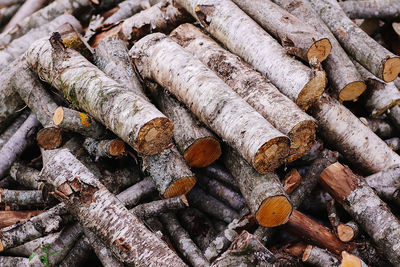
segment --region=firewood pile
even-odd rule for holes
[[[400,0],[301,0],[0,0],[0,266],[361,266],[400,266],[400,157],[397,152],[400,148]]]

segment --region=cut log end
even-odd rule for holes
[[[315,42],[309,49],[307,53],[307,57],[308,61],[311,61],[311,59],[316,57],[318,60],[318,62],[321,62],[325,60],[331,52],[332,46],[328,38],[324,38]]]
[[[62,131],[60,128],[56,127],[48,127],[40,130],[37,135],[37,139],[39,146],[45,149],[54,149],[60,147],[62,144]]]
[[[173,134],[173,126],[171,122],[166,118],[155,118],[149,122],[144,125],[140,130],[137,138],[135,147],[134,148],[138,153],[146,155],[154,155],[159,153],[168,147],[171,141]]]
[[[278,226],[284,224],[288,221],[293,209],[288,199],[284,196],[274,196],[264,200],[257,212],[256,217],[258,224],[264,227],[273,227]]]
[[[207,138],[202,138],[195,141],[184,153],[184,157],[189,166],[197,168],[205,167],[209,165],[219,158],[221,154],[221,147],[219,142],[216,138],[212,137],[205,137]]]
[[[262,146],[257,152],[253,161],[253,166],[258,172],[263,173],[269,172],[274,170],[282,164],[288,155],[290,148],[289,139],[285,137],[278,137],[269,141]]]
[[[53,121],[55,125],[60,125],[64,118],[64,112],[63,107],[58,107],[55,111],[53,115]]]
[[[306,110],[314,103],[320,98],[324,91],[326,83],[326,75],[324,71],[320,71],[319,70],[315,71],[314,77],[310,79],[311,80],[307,83],[299,94],[297,98],[296,103],[301,109]]]
[[[358,257],[348,253],[345,251],[341,252],[342,260],[340,267],[361,267],[363,266],[362,261]]]
[[[305,262],[307,261],[311,253],[313,247],[312,245],[308,245],[304,251],[302,258],[302,261]]]
[[[400,58],[398,57],[394,57],[392,58],[388,58],[383,64],[383,71],[382,76],[384,81],[386,82],[390,82],[397,78],[400,73]]]
[[[342,101],[353,101],[357,100],[360,95],[366,90],[366,84],[362,81],[356,81],[348,84],[340,91],[339,96],[339,100]]]
[[[1,253],[4,249],[4,247],[0,239],[0,251]]]
[[[289,162],[293,161],[301,157],[310,149],[314,142],[316,137],[316,128],[317,126],[314,121],[308,120],[310,121],[302,121],[295,126],[288,134],[291,141],[290,148],[290,155],[288,159]]]
[[[174,182],[170,187],[166,189],[165,193],[163,195],[164,198],[169,198],[181,195],[184,195],[190,191],[194,186],[196,182],[196,181],[195,177],[185,177]]]
[[[112,156],[120,156],[124,154],[125,152],[125,143],[121,140],[114,140],[110,143],[109,150],[109,154]]]
[[[339,239],[343,242],[347,242],[351,241],[354,237],[355,234],[353,229],[351,227],[344,224],[339,224],[337,228],[338,235]]]

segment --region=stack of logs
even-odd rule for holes
[[[400,42],[400,2],[396,0],[346,0],[173,0],[0,0],[0,266],[205,266],[400,266],[400,156],[396,152],[400,147]]]

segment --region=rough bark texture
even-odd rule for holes
[[[169,143],[172,136],[172,125],[166,117],[151,104],[142,98],[108,77],[77,52],[69,49],[65,49],[57,43],[56,38],[51,38],[52,44],[46,40],[41,40],[32,45],[27,54],[27,60],[34,70],[45,80],[49,82],[56,88],[64,93],[67,99],[87,112],[115,133],[137,151],[142,154],[156,154],[163,150]]]
[[[191,239],[189,235],[179,223],[178,219],[176,217],[173,213],[166,213],[159,216],[164,225],[167,231],[174,242],[178,249],[187,260],[195,267],[200,266],[208,266],[210,265],[206,258],[203,255],[201,251],[194,243]]]
[[[369,174],[380,171],[392,165],[400,163],[400,157],[387,146],[385,142],[378,137],[351,112],[337,101],[326,95],[324,95],[316,104],[312,112],[313,116],[318,120],[321,131],[321,135],[351,162],[364,172]]]
[[[25,267],[29,265],[29,261],[28,258],[18,257],[12,257],[0,256],[0,265],[3,266],[10,266],[21,267]]]
[[[340,101],[349,101],[357,99],[365,90],[366,86],[362,78],[348,56],[339,43],[319,16],[313,9],[308,1],[288,0],[275,0],[273,1],[286,9],[293,15],[310,25],[313,26],[316,31],[325,36],[328,36],[332,46],[331,52],[328,58],[323,62],[323,66],[327,73],[329,81],[333,88],[335,96],[336,94]]]
[[[59,267],[83,266],[87,261],[87,257],[91,254],[89,253],[93,253],[93,249],[88,239],[84,236],[82,236],[75,244],[74,246],[68,253],[59,265]]]
[[[54,242],[57,239],[61,232],[55,232],[57,233],[52,233],[25,243],[19,246],[12,248],[6,250],[7,255],[15,256],[28,257],[33,253],[35,249],[46,244],[50,244]]]
[[[221,137],[238,150],[248,162],[260,172],[266,172],[274,169],[280,165],[289,152],[289,139],[279,132],[258,113],[253,109],[210,70],[188,52],[161,33],[157,33],[146,36],[136,43],[130,54],[143,77],[156,80],[162,86],[170,91],[182,102],[202,121]]]
[[[277,175],[273,172],[264,174],[259,174],[241,157],[234,150],[227,147],[227,148],[223,156],[224,164],[230,171],[233,177],[238,181],[242,194],[246,200],[252,213],[255,215],[257,221],[261,226],[268,227],[273,227],[278,226],[287,222],[292,212],[292,205],[289,200]]]
[[[90,137],[86,138],[83,145],[87,151],[91,156],[95,157],[96,160],[100,158],[101,157],[109,157],[107,158],[119,157],[123,156],[125,153],[125,146],[124,142],[118,139],[104,140],[96,140]]]
[[[346,51],[355,59],[377,77],[387,82],[394,80],[400,74],[400,58],[386,49],[369,36],[347,17],[336,1],[330,0],[310,0],[313,7],[319,14],[321,18],[327,25]]]
[[[69,211],[75,215],[83,226],[96,233],[100,239],[106,243],[112,250],[118,259],[131,266],[147,266],[150,264],[156,264],[168,266],[184,266],[185,264],[156,236],[149,231],[145,227],[137,217],[128,211],[118,199],[112,194],[66,149],[50,151],[46,153],[51,153],[52,157],[43,168],[41,176],[54,186],[56,194],[66,205]]]
[[[325,250],[314,246],[308,245],[302,257],[302,261],[313,266],[322,267],[336,267],[340,265],[340,261],[337,258],[337,257]]]
[[[337,202],[341,204],[344,208],[360,225],[365,230],[378,246],[391,263],[397,266],[400,264],[400,223],[396,217],[392,214],[387,206],[364,181],[364,180],[354,174],[349,168],[344,166],[339,163],[335,163],[328,167],[321,175],[319,181],[322,185],[332,196]]]
[[[228,185],[238,192],[240,189],[237,181],[232,176],[226,168],[221,165],[216,164],[212,164],[212,165],[206,167],[199,170],[201,173],[211,178],[213,178],[222,182]]]
[[[117,198],[128,208],[135,206],[141,199],[147,196],[152,193],[156,190],[156,187],[153,180],[149,177],[146,177],[141,181],[130,187],[119,194],[118,194]]]
[[[354,19],[366,19],[370,18],[389,19],[398,18],[400,11],[400,2],[393,0],[382,0],[378,1],[368,0],[366,1],[350,1],[340,2],[340,6],[349,18]]]
[[[163,213],[181,210],[185,208],[189,205],[185,196],[183,195],[172,198],[149,202],[149,203],[140,204],[131,210],[133,213],[143,220],[152,217],[157,216]]]
[[[44,203],[43,197],[42,196],[42,192],[39,190],[11,190],[0,188],[0,203],[8,204],[13,203],[24,206],[33,205],[39,205]]]
[[[19,223],[23,223],[28,220],[32,217],[37,215],[43,212],[44,211],[0,211],[0,219],[1,217],[0,228],[2,228],[6,227]]]
[[[45,5],[47,4],[48,0],[27,0],[18,10],[17,12],[12,18],[6,25],[3,30],[3,32],[8,30],[8,29],[12,28],[16,25],[22,20],[29,16],[36,11],[40,9]]]
[[[291,142],[290,154],[287,160],[292,161],[302,156],[309,148],[315,139],[315,130],[316,126],[313,118],[303,112],[300,108],[284,95],[264,76],[242,61],[239,57],[228,52],[194,26],[190,24],[185,24],[180,26],[170,34],[170,38],[175,41],[193,54],[211,69],[245,100],[277,129],[290,138]],[[285,113],[285,117],[281,116]]]
[[[118,10],[104,21],[104,24],[109,24],[116,23],[122,20],[126,19],[139,12],[145,9],[151,8],[150,7],[150,2],[147,0],[127,0],[122,2],[117,6]]]
[[[20,184],[26,187],[37,190],[41,190],[44,184],[42,181],[40,181],[39,171],[33,168],[31,168],[21,162],[16,161],[12,165],[10,169],[10,176],[16,181]]]
[[[0,148],[7,142],[23,123],[27,118],[29,116],[29,112],[30,111],[26,110],[18,116],[18,118],[14,120],[14,122],[9,126],[7,128],[4,132],[1,133],[0,138]]]
[[[226,0],[222,1],[212,0],[179,0],[176,2],[180,4],[188,11],[199,20],[202,26],[229,49],[234,53],[240,56],[262,73],[266,75],[277,88],[303,109],[307,109],[311,104],[317,100],[322,93],[325,87],[325,72],[311,69],[287,55],[285,49],[280,46],[278,42],[269,35],[234,4],[230,1]]]
[[[302,182],[302,178],[298,171],[296,169],[292,169],[287,173],[282,181],[283,186],[284,190],[287,194],[291,194],[301,183]]]
[[[80,31],[76,30],[74,26],[69,23],[65,23],[56,29],[56,31],[60,33],[62,42],[63,42],[66,47],[73,49],[77,51],[82,54],[85,58],[92,62],[93,60],[93,51],[84,39],[80,33]]]

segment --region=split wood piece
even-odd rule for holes
[[[22,5],[17,3],[9,6],[1,6],[0,9],[0,25],[3,25],[9,21],[16,13],[20,7]]]
[[[232,0],[236,4],[251,17],[276,38],[280,40],[282,46],[286,49],[288,53],[296,56],[307,62],[316,62],[320,63],[326,59],[330,53],[332,47],[328,37],[321,34],[295,16],[284,9],[268,0],[259,0],[253,1],[247,0],[243,1],[237,0]]]
[[[231,221],[240,216],[237,212],[220,201],[211,196],[206,193],[201,189],[197,187],[195,187],[186,195],[189,201],[189,205],[197,208],[206,213],[211,215],[216,218],[227,223],[233,222]]]
[[[364,180],[354,174],[348,167],[344,166],[337,162],[324,170],[319,178],[320,183],[331,195],[337,202],[341,204],[348,213],[358,222],[374,241],[382,250],[385,255],[392,264],[396,265],[400,265],[400,248],[398,245],[400,241],[400,223],[394,215],[389,210],[387,206],[366,183]]]
[[[130,208],[136,205],[142,199],[147,196],[156,191],[156,187],[152,178],[148,177],[146,177],[141,181],[130,187],[119,194],[118,193],[117,198],[128,208]]]
[[[74,26],[69,23],[65,23],[56,29],[56,31],[60,33],[62,42],[63,42],[66,47],[73,49],[77,51],[90,61],[94,60],[93,59],[93,51],[81,35],[74,27]]]
[[[182,23],[190,22],[192,19],[188,13],[179,6],[177,6],[170,0],[164,0],[157,4],[132,16],[121,23],[116,25],[111,25],[111,27],[105,24],[105,30],[96,35],[89,41],[93,48],[97,46],[97,45],[102,39],[113,36],[118,36],[125,41],[131,44],[152,32],[161,32],[168,33],[173,29]]]
[[[0,188],[0,203],[4,204],[8,204],[13,203],[24,206],[35,205],[40,205],[44,203],[41,190],[11,190]]]
[[[326,250],[320,248],[315,246],[309,245],[306,248],[302,257],[302,261],[313,266],[322,267],[338,267],[340,266],[340,262],[337,257]]]
[[[18,58],[29,48],[32,43],[41,38],[47,37],[50,33],[56,29],[61,25],[68,22],[74,26],[74,27],[81,28],[80,22],[76,18],[71,15],[66,14],[58,17],[49,23],[45,24],[38,28],[31,31],[17,39],[13,40],[12,42],[2,49],[0,47],[0,70],[8,67],[11,62]]]
[[[258,239],[251,234],[244,230],[239,236],[235,238],[228,250],[225,252],[217,259],[213,262],[212,266],[226,267],[231,266],[254,266],[256,262],[258,266],[274,266],[274,264],[277,260],[275,256],[266,248],[260,243]]]
[[[343,47],[350,55],[377,77],[387,82],[393,81],[400,74],[400,58],[389,51],[380,45],[363,31],[354,23],[350,20],[340,7],[340,6],[336,1],[330,0],[310,0],[311,3],[314,9],[321,17]]]
[[[228,143],[237,149],[250,164],[260,172],[267,172],[276,168],[282,163],[289,153],[289,139],[277,130],[257,112],[253,109],[210,70],[191,54],[161,33],[154,33],[139,40],[131,50],[130,54],[143,77],[153,79],[172,93],[191,110],[193,114]]]
[[[105,246],[103,242],[91,231],[86,228],[84,228],[84,233],[94,250],[98,258],[103,265],[104,266],[121,267],[125,266],[123,264],[116,259],[109,248]]]
[[[397,151],[400,150],[400,138],[396,137],[392,137],[394,138],[386,139],[385,142],[393,151]]]
[[[104,138],[107,134],[107,129],[101,124],[96,121],[85,113],[79,112],[75,110],[60,106],[56,108],[53,114],[53,123],[57,126],[63,129],[70,131],[76,132],[88,137],[95,138]]]
[[[338,225],[337,230],[337,234],[339,238],[342,242],[349,242],[356,238],[358,235],[360,231],[359,227],[357,223],[353,221],[349,221],[349,222],[345,224],[341,223]]]
[[[27,242],[46,235],[50,233],[54,232],[61,228],[63,224],[67,221],[67,210],[64,204],[58,204],[52,208],[34,217],[27,221],[23,224],[16,224],[6,228],[0,230],[1,235],[0,240],[0,251],[6,250],[6,249],[18,246]]]
[[[391,108],[389,113],[388,116],[391,120],[397,129],[400,130],[400,105],[396,105]]]
[[[48,263],[52,266],[59,266],[59,264],[65,257],[83,233],[81,225],[79,223],[75,223],[72,225],[67,227],[62,230],[59,236],[51,245],[49,251],[50,253],[55,252],[52,256],[48,257]],[[40,247],[36,249],[36,256],[30,259],[30,265],[35,266],[41,266],[42,264],[40,257],[43,252]]]
[[[169,235],[172,239],[177,248],[188,261],[195,267],[200,266],[208,266],[211,264],[207,260],[203,255],[201,251],[195,244],[192,240],[189,235],[180,224],[176,216],[172,213],[164,213],[159,216]]]
[[[220,143],[213,133],[199,123],[189,111],[177,100],[161,87],[156,84],[148,84],[147,90],[152,96],[158,107],[174,124],[174,140],[178,149],[183,155],[186,161],[191,167],[200,168],[208,166],[220,157],[221,153],[221,147]]]
[[[174,146],[167,149],[156,155],[143,157],[142,168],[148,172],[154,181],[159,192],[164,198],[168,198],[184,194],[190,191],[196,183],[196,179],[186,162],[176,148]]]
[[[74,245],[73,247],[59,264],[58,266],[61,267],[82,266],[84,266],[88,259],[93,253],[93,249],[88,239],[84,236],[82,236]]]
[[[52,149],[59,148],[62,144],[63,139],[62,138],[62,129],[57,127],[51,126],[40,129],[37,135],[37,141],[39,146],[45,149]]]
[[[29,260],[28,258],[20,257],[14,257],[4,256],[0,256],[0,265],[3,266],[9,266],[20,267],[24,267],[29,266]]]
[[[292,212],[292,205],[289,200],[277,175],[272,172],[264,174],[259,174],[233,149],[226,146],[223,157],[224,163],[225,165],[238,182],[243,196],[246,200],[253,215],[254,214],[259,225],[266,227],[273,227],[285,224],[288,220]]]
[[[130,266],[144,266],[149,264],[153,264],[163,266],[185,266],[181,259],[170,250],[157,236],[150,232],[136,216],[128,211],[118,199],[103,186],[85,166],[81,163],[66,149],[59,149],[45,152],[51,153],[51,158],[47,163],[42,170],[41,175],[47,182],[54,186],[55,194],[67,207],[72,214],[77,217],[82,226],[87,228],[95,233],[105,244],[111,248],[115,256],[124,263]]]
[[[201,187],[207,192],[211,195],[224,202],[239,212],[247,206],[245,199],[237,192],[217,180],[213,179],[199,173],[198,178],[198,182]]]
[[[230,53],[221,47],[213,40],[204,34],[196,27],[190,24],[185,24],[180,26],[170,34],[170,38],[175,41],[193,54],[217,74],[237,93],[265,118],[277,129],[290,138],[291,141],[290,154],[287,161],[292,161],[302,156],[308,150],[315,139],[315,133],[316,125],[314,119],[305,113],[295,104],[290,99],[285,96],[264,76],[245,63],[237,56]],[[287,114],[283,120],[282,114]]]
[[[396,130],[387,122],[381,119],[375,118],[370,118],[372,119],[361,117],[360,116],[360,120],[377,135],[383,139],[389,138],[395,136],[396,134]]]
[[[2,31],[3,32],[7,31],[9,29],[14,27],[21,21],[32,14],[33,13],[40,9],[48,3],[48,0],[26,0],[18,10],[17,12],[8,23],[4,27]]]
[[[117,8],[116,6],[117,11],[106,19],[103,24],[111,24],[120,22],[122,20],[126,19],[143,10],[150,8],[150,4],[149,0],[127,0],[118,4]]]
[[[222,182],[228,185],[233,189],[237,191],[241,190],[240,189],[239,186],[237,182],[232,176],[229,172],[224,166],[215,163],[199,170],[200,172],[206,176],[213,178]]]
[[[0,149],[11,137],[20,127],[27,118],[29,116],[29,112],[30,111],[26,110],[20,114],[17,119],[15,119],[13,123],[9,126],[7,128],[5,131],[1,133],[0,138]]]
[[[366,90],[366,86],[362,78],[346,53],[329,29],[314,10],[308,1],[302,1],[301,4],[296,0],[273,0],[273,1],[289,11],[293,15],[310,25],[313,26],[316,31],[325,36],[328,36],[332,46],[331,52],[328,58],[323,62],[323,66],[326,71],[335,94],[340,101],[351,101],[355,100]]]
[[[0,35],[0,46],[6,46],[12,41],[24,35],[32,29],[35,29],[50,22],[65,13],[69,13],[73,15],[79,15],[82,11],[82,13],[87,12],[90,7],[90,1],[86,0],[56,0],[51,3],[45,7],[37,11],[28,17],[21,21],[16,25]],[[75,29],[77,29],[81,32],[83,28],[79,27]]]
[[[212,240],[204,251],[204,254],[208,261],[212,262],[228,248],[231,244],[234,239],[239,235],[238,233],[239,229],[244,227],[249,224],[250,220],[246,217],[239,219],[235,219],[230,223]]]
[[[147,203],[141,204],[137,206],[130,210],[137,216],[143,220],[152,217],[157,216],[163,213],[181,210],[189,206],[189,204],[184,194],[176,197],[154,201]]]
[[[400,156],[390,149],[383,140],[377,136],[366,126],[350,111],[334,99],[326,95],[324,95],[315,105],[311,112],[318,121],[321,130],[321,134],[327,142],[331,144],[346,158],[353,164],[359,168],[364,172],[369,174],[380,171],[392,165],[400,163]]]
[[[31,241],[25,243],[19,246],[13,248],[7,249],[4,253],[4,254],[13,256],[24,257],[29,257],[33,253],[35,249],[46,244],[50,244],[54,242],[57,239],[61,232],[55,232],[57,233],[52,233],[40,238],[35,239]]]
[[[36,211],[0,211],[0,228],[4,228],[19,223],[23,223],[33,217],[42,213],[44,211],[38,210]]]
[[[326,82],[325,72],[316,69],[312,70],[301,63],[290,57],[277,41],[264,31],[261,27],[230,1],[226,0],[222,1],[190,0],[178,0],[177,2],[198,19],[202,26],[230,50],[252,65],[259,71],[267,76],[271,81],[279,90],[293,101],[300,107],[305,110],[320,97],[324,90]]]
[[[119,139],[101,140],[97,140],[90,137],[86,138],[83,145],[88,153],[92,156],[95,157],[96,161],[100,158],[103,157],[113,158],[114,157],[121,157],[125,155],[126,155],[125,149],[125,145],[123,141]]]
[[[64,48],[57,43],[57,33],[51,39],[52,43],[46,40],[38,40],[27,52],[27,60],[31,66],[41,77],[66,95],[66,98],[83,109],[111,130],[141,154],[152,155],[161,152],[170,142],[172,135],[172,125],[168,119],[150,103],[135,94],[108,77],[77,52],[68,48]]]
[[[32,112],[29,116],[21,126],[0,150],[0,178],[2,178],[6,175],[10,168],[12,164],[22,153],[29,145],[33,143],[33,139],[36,132],[40,125],[39,121],[36,118],[36,117]]]
[[[287,194],[291,194],[301,183],[302,182],[302,178],[298,171],[296,169],[292,169],[291,171],[287,173],[282,182],[284,190]]]
[[[370,18],[387,19],[399,18],[400,8],[400,3],[396,1],[390,0],[382,0],[378,1],[369,0],[365,1],[350,1],[340,2],[340,6],[346,14],[350,19],[366,19]]]

